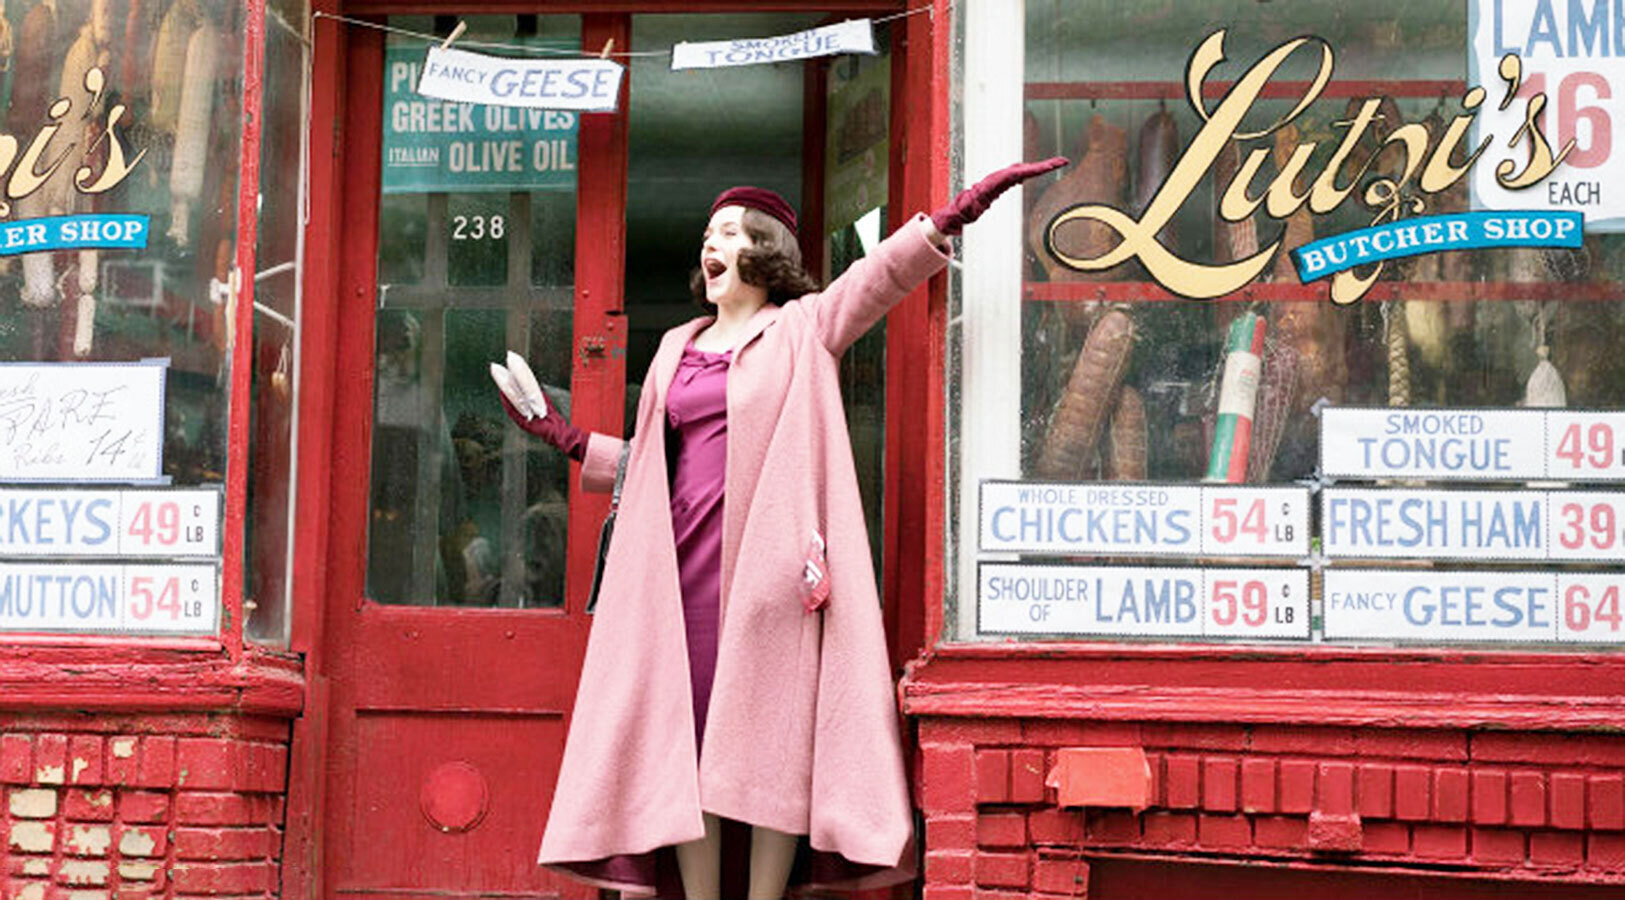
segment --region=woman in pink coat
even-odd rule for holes
[[[839,355],[897,302],[947,263],[941,246],[1012,185],[1066,163],[1059,159],[1000,170],[930,217],[916,216],[821,292],[801,267],[794,210],[777,194],[758,188],[730,188],[714,202],[692,287],[717,312],[668,331],[650,365],[626,462],[624,489],[539,861],[596,884],[630,893],[716,900],[722,896],[721,837],[725,821],[749,826],[748,896],[754,900],[783,897],[788,883],[829,888],[879,886],[913,877],[912,820],[880,610],[838,382]],[[503,399],[512,420],[580,461],[583,490],[610,490],[625,443],[616,437],[580,432],[555,413],[529,419]]]

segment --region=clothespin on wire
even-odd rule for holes
[[[606,41],[599,55],[599,59],[604,60],[608,59],[615,43],[615,39],[610,36]]]
[[[444,51],[450,48],[453,42],[459,38],[467,29],[466,21],[459,19],[452,31],[444,40],[439,49]]]

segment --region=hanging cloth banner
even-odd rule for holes
[[[793,61],[823,56],[853,53],[875,55],[872,27],[870,19],[856,19],[788,35],[763,38],[745,38],[721,41],[697,43],[680,42],[672,48],[671,69],[716,68]]]
[[[614,61],[590,58],[518,59],[488,56],[460,50],[430,47],[417,90],[420,95],[463,103],[590,112],[611,112],[616,109],[624,67]]]

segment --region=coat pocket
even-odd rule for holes
[[[805,611],[811,613],[821,610],[828,605],[831,590],[826,552],[826,544],[822,536],[815,530],[812,534],[805,556],[801,583],[799,592]]]

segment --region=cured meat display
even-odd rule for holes
[[[1330,302],[1329,277],[1301,282],[1290,251],[1377,224],[1470,211],[1469,175],[1431,193],[1420,187],[1426,159],[1412,157],[1449,139],[1465,108],[1457,96],[1405,94],[1402,77],[1381,93],[1344,93],[1282,123],[1278,106],[1256,108],[1214,152],[1209,168],[1155,235],[1159,244],[1196,269],[1248,260],[1276,241],[1280,249],[1253,281],[1225,296],[1187,301],[1134,260],[1098,272],[1076,272],[1047,252],[1046,237],[1068,257],[1100,258],[1123,240],[1115,229],[1080,217],[1047,234],[1057,215],[1082,205],[1106,206],[1141,219],[1182,161],[1204,122],[1186,103],[1113,88],[1094,97],[1055,100],[1056,88],[1024,110],[1022,138],[1031,156],[1082,138],[1082,155],[1053,182],[1026,195],[1026,279],[1064,284],[1122,282],[1113,286],[1033,289],[1023,306],[1023,455],[1031,474],[1050,478],[1134,478],[1139,420],[1151,439],[1143,478],[1277,482],[1312,477],[1320,459],[1318,408],[1323,405],[1506,406],[1552,402],[1559,392],[1570,402],[1612,407],[1625,356],[1608,348],[1622,320],[1611,303],[1566,303],[1562,286],[1607,278],[1594,272],[1597,238],[1588,238],[1586,249],[1478,249],[1424,253],[1385,262],[1366,296],[1344,307]],[[1250,311],[1268,323],[1258,360],[1250,444],[1227,441],[1213,449],[1231,323]],[[1306,198],[1318,184],[1321,199],[1276,216],[1266,201],[1272,190]],[[1238,222],[1220,215],[1226,193],[1259,205]],[[1460,142],[1448,162],[1462,166],[1474,145]],[[1358,121],[1360,135],[1346,148],[1342,142]],[[1356,266],[1353,277],[1370,278],[1372,266]]]
[[[1134,323],[1126,311],[1111,308],[1097,319],[1074,363],[1066,390],[1054,409],[1036,469],[1038,477],[1050,479],[1081,479],[1094,467],[1101,438],[1125,371],[1134,341]]]
[[[1081,204],[1098,203],[1116,207],[1124,206],[1128,181],[1128,134],[1096,113],[1087,125],[1087,147],[1081,158],[1064,170],[1058,180],[1042,193],[1028,217],[1027,241],[1043,266],[1048,280],[1067,282],[1112,280],[1116,275],[1080,272],[1060,264],[1045,248],[1045,238],[1050,221],[1063,210]],[[1055,236],[1056,246],[1070,256],[1092,258],[1110,251],[1119,240],[1115,232],[1103,225],[1091,222],[1078,222],[1062,227]]]

